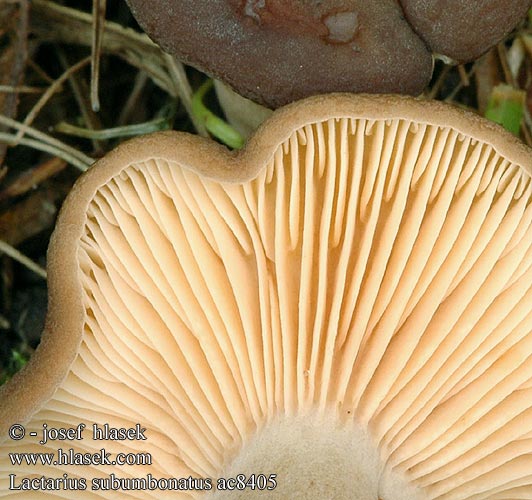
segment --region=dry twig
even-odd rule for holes
[[[0,252],[4,253],[23,265],[30,270],[45,280],[47,276],[46,270],[30,259],[15,248],[10,245],[2,240],[0,240]]]

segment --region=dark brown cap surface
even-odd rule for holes
[[[428,82],[432,69],[431,53],[405,20],[399,4],[392,0],[365,2],[361,0],[290,1],[268,0],[248,1],[166,0],[161,1],[127,0],[133,13],[143,28],[162,48],[186,62],[227,83],[242,95],[273,108],[310,95],[336,91],[359,92],[384,92],[418,94]]]
[[[466,62],[477,58],[509,33],[524,15],[532,3],[530,0],[480,0],[476,1],[466,0],[401,0],[406,17],[414,29],[431,48],[433,52],[447,56],[459,62]]]
[[[159,0],[127,0],[136,18],[146,32],[166,51],[229,85],[239,94],[272,108],[312,95],[339,91],[351,92],[420,94],[432,75],[432,53],[444,55],[460,63],[475,59],[508,34],[532,4],[532,0],[484,0],[473,2],[462,0],[383,0],[365,3],[361,0]]]

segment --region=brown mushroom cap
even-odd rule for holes
[[[531,0],[400,0],[406,17],[413,28],[431,48],[433,52],[444,55],[458,62],[466,62],[477,58],[506,36],[524,16],[526,12],[532,5]]]
[[[431,54],[405,20],[400,6],[396,0],[381,0],[374,2],[359,0],[326,0],[322,2],[272,0],[262,1],[150,0],[127,0],[132,12],[143,28],[163,49],[192,65],[222,80],[242,95],[271,108],[275,108],[310,95],[344,91],[349,92],[394,93],[419,94],[428,82],[432,71]]]
[[[457,0],[382,0],[370,2],[359,0],[227,0],[214,2],[206,0],[127,0],[134,15],[143,28],[163,49],[227,84],[241,95],[272,108],[312,95],[333,92],[355,92],[420,94],[432,75],[432,52],[463,62],[475,59],[506,35],[525,14],[532,0],[485,0],[479,1]]]
[[[404,98],[336,95],[309,99],[275,112],[241,152],[233,153],[202,138],[179,133],[161,133],[127,142],[104,158],[80,179],[62,209],[49,253],[50,307],[42,343],[25,369],[0,390],[0,495],[37,499],[42,492],[10,491],[8,475],[99,478],[147,478],[227,477],[238,473],[277,474],[277,486],[270,498],[380,498],[384,500],[525,498],[531,490],[532,416],[532,152],[498,126],[447,105]],[[148,466],[12,466],[7,452],[55,452],[59,446],[85,452],[150,452],[154,462]],[[107,423],[113,427],[145,426],[147,441],[94,441],[86,434],[82,441],[37,445],[30,432],[40,433],[44,422],[54,428]],[[66,498],[182,498],[191,492],[151,490],[92,491],[61,491],[54,494]],[[14,422],[26,425],[26,439],[9,441],[7,431]]]

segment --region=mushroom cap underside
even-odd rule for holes
[[[293,424],[304,420],[301,443],[316,430],[327,436],[357,435],[351,445],[332,447],[352,458],[367,484],[369,498],[478,499],[527,498],[532,487],[532,211],[531,152],[498,127],[465,112],[444,105],[405,98],[337,95],[310,99],[277,111],[238,154],[201,138],[177,133],[162,133],[130,141],[109,154],[80,179],[63,208],[49,253],[50,307],[42,343],[26,369],[0,390],[0,433],[2,440],[0,495],[36,499],[40,493],[10,490],[8,475],[82,478],[212,478],[223,477],[247,453],[264,458],[265,467],[252,473],[277,473],[279,499],[292,479],[277,468],[293,448],[277,446],[278,462],[261,447],[260,436],[294,435]],[[59,446],[93,454],[103,447],[112,454],[146,452],[154,459],[151,465],[52,466],[41,468],[11,465],[7,452],[56,452]],[[37,445],[37,439],[6,440],[9,426],[16,422],[41,435],[44,423],[55,428],[109,424],[112,428],[146,427],[146,441],[80,441]],[[164,498],[203,492],[122,489],[120,498]],[[97,491],[50,492],[61,497],[111,498],[117,491]],[[321,470],[334,469],[325,451],[315,457]],[[365,449],[361,460],[353,443]]]

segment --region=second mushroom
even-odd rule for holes
[[[125,143],[98,163],[77,184],[62,210],[49,254],[50,308],[42,343],[27,367],[0,390],[0,497],[34,499],[46,494],[63,498],[181,498],[206,494],[225,499],[224,485],[235,484],[231,498],[268,491],[267,498],[432,499],[441,500],[531,498],[532,484],[532,153],[498,127],[454,108],[407,98],[334,96],[309,99],[277,111],[238,154],[201,138],[179,133],[163,133]],[[104,449],[115,463],[13,465],[12,453],[58,453],[58,448],[94,458]],[[43,439],[45,429],[77,429],[84,424],[83,439]],[[131,438],[99,440],[92,431],[131,428]],[[25,438],[8,437],[15,423],[25,428]],[[132,456],[132,462],[120,464],[117,457]],[[47,491],[21,487],[47,485]]]

